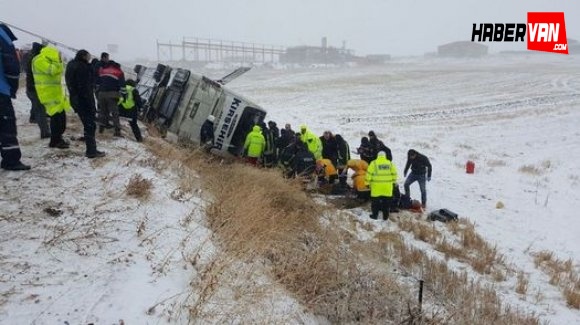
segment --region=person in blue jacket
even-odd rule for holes
[[[26,165],[21,162],[21,152],[17,137],[17,130],[15,113],[11,98],[16,98],[16,93],[18,89],[20,70],[20,63],[17,56],[13,41],[17,39],[9,28],[5,24],[0,24],[0,153],[2,158],[0,165],[1,169],[18,171],[25,170],[29,170],[30,166]]]

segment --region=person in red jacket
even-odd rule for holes
[[[98,117],[100,124],[99,129],[99,133],[102,133],[109,124],[109,119],[112,118],[114,129],[114,137],[121,137],[121,128],[119,118],[118,102],[119,102],[121,88],[125,86],[125,79],[124,74],[119,64],[111,60],[107,61],[102,63],[103,65],[99,67],[98,72],[97,84],[98,88],[98,101],[99,117]]]

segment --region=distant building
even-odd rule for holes
[[[574,55],[580,55],[580,42],[574,39],[572,39],[568,38],[568,48],[569,54]]]
[[[484,45],[478,43],[465,41],[456,42],[445,44],[438,47],[438,56],[443,57],[479,57],[484,56],[488,54],[488,47]]]
[[[391,56],[387,54],[370,54],[372,55],[367,55],[365,58],[365,63],[368,64],[374,65],[379,64],[383,64],[390,60],[391,58]]]
[[[285,63],[310,64],[340,64],[353,60],[354,56],[354,51],[346,49],[342,49],[331,47],[300,46],[299,46],[294,47],[288,47],[285,53],[281,55],[280,62]]]
[[[281,54],[280,61],[282,63],[307,64],[340,64],[355,60],[354,51],[346,48],[346,44],[344,41],[342,48],[331,47],[327,46],[328,42],[326,37],[323,37],[321,41],[321,46],[305,46],[287,47],[285,53]]]

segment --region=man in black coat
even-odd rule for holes
[[[2,159],[0,165],[1,169],[18,171],[29,170],[30,166],[26,165],[21,162],[21,152],[17,137],[17,129],[15,112],[12,103],[11,98],[16,98],[19,83],[20,65],[13,42],[17,39],[10,29],[5,25],[0,22],[0,154]]]
[[[316,165],[316,161],[314,156],[301,141],[296,141],[296,153],[293,160],[293,172],[297,175],[295,176],[310,178],[314,172]]]
[[[336,139],[334,135],[329,131],[325,131],[320,138],[323,147],[322,150],[322,158],[328,159],[332,162],[333,166],[337,166],[338,156],[338,147]]]
[[[278,140],[278,147],[281,151],[285,148],[295,140],[295,131],[292,130],[290,124],[286,124],[284,129],[280,129],[280,137]]]
[[[335,137],[337,145],[338,151],[337,163],[336,165],[339,175],[339,183],[342,185],[347,185],[347,174],[343,172],[347,167],[347,163],[350,158],[350,148],[347,141],[339,134],[336,134]]]
[[[377,153],[381,151],[384,151],[388,160],[391,161],[393,160],[392,153],[390,149],[380,140],[378,138],[372,129],[368,134],[369,138],[370,145],[374,148],[374,161],[377,157]]]
[[[70,95],[71,106],[79,116],[84,128],[84,137],[86,145],[86,157],[91,158],[103,157],[105,153],[97,150],[95,135],[96,129],[95,118],[96,110],[93,92],[94,88],[94,76],[92,68],[90,64],[90,54],[85,50],[79,50],[76,54],[75,58],[68,63],[66,68],[65,77],[66,84]]]
[[[362,136],[360,145],[357,149],[357,153],[359,154],[361,159],[370,164],[371,161],[375,160],[377,156],[377,152],[374,147],[370,144],[369,140],[367,137],[363,137]]]
[[[404,185],[405,195],[409,196],[410,192],[410,185],[416,181],[420,182],[419,183],[421,194],[421,200],[423,208],[425,208],[427,203],[426,182],[431,180],[432,169],[432,165],[427,157],[419,153],[413,149],[408,150],[408,159],[404,171],[404,176],[407,176],[407,173],[410,167],[411,168],[411,172],[405,181]]]
[[[215,118],[213,115],[209,115],[206,120],[203,124],[200,131],[200,146],[204,148],[205,150],[209,152],[213,146],[214,142],[214,122]]]
[[[38,97],[35,87],[34,78],[32,70],[32,61],[34,57],[38,55],[43,47],[41,43],[33,42],[31,51],[28,54],[24,65],[24,69],[26,74],[26,94],[31,102],[32,109],[31,112],[31,117],[34,122],[38,124],[41,134],[41,139],[50,138],[50,130],[45,109]]]

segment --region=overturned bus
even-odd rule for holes
[[[146,121],[154,123],[161,131],[173,133],[180,140],[199,144],[201,127],[210,114],[214,116],[214,145],[210,152],[222,156],[240,156],[243,152],[245,138],[255,124],[263,122],[267,112],[261,107],[248,99],[224,87],[226,83],[249,70],[249,68],[241,68],[217,81],[181,68],[173,69],[165,65],[159,64],[155,69],[138,65],[134,68],[137,75],[137,88],[145,104],[143,117]]]

